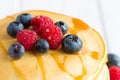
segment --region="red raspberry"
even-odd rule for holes
[[[38,16],[34,17],[31,21],[31,25],[35,31],[36,31],[38,35],[40,35],[42,30],[41,31],[41,27],[44,27],[49,25],[53,25],[54,24],[52,19],[46,16]]]
[[[110,80],[120,80],[120,68],[119,68],[115,66],[111,66],[109,69],[110,75]]]
[[[54,25],[49,25],[49,26],[44,28],[42,31],[41,38],[46,39],[44,40],[48,41],[49,44],[51,49],[55,49],[58,48],[61,43],[62,37],[62,33],[59,27],[58,27]]]
[[[32,49],[38,38],[36,33],[34,31],[28,30],[21,30],[17,35],[17,41],[22,44],[25,48],[27,50],[28,50]]]

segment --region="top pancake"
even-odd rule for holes
[[[61,14],[54,13],[52,12],[37,10],[33,10],[31,11],[26,11],[12,15],[8,16],[5,18],[0,20],[0,66],[0,80],[84,80],[88,79],[93,76],[97,76],[100,72],[100,71],[104,66],[106,62],[107,57],[106,56],[106,48],[102,38],[101,37],[97,32],[82,21],[78,19],[74,18]],[[7,34],[6,29],[10,22],[16,21],[15,20],[17,15],[21,14],[24,13],[30,13],[33,17],[38,15],[42,15],[47,16],[53,19],[55,23],[57,21],[62,21],[66,22],[69,28],[68,33],[71,34],[75,34],[81,38],[83,42],[83,46],[82,50],[76,53],[72,54],[67,54],[59,48],[60,49],[54,50],[49,50],[48,53],[42,55],[38,55],[33,51],[26,51],[24,56],[21,59],[17,60],[10,60],[8,57],[8,50],[9,46],[15,42],[16,42],[16,39],[11,37]]]

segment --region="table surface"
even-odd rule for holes
[[[99,32],[103,37],[107,45],[108,51],[108,52],[115,53],[119,55],[120,55],[120,35],[119,37],[120,31],[120,21],[120,4],[120,0],[49,0],[30,0],[0,0],[0,18],[2,18],[8,15],[22,11],[27,10],[39,9],[51,11],[68,15],[82,19],[84,21]]]

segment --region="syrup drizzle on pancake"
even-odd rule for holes
[[[66,71],[65,66],[64,68],[64,63],[67,58],[67,56],[64,56],[64,60],[63,63],[61,63],[58,57],[59,57],[58,54],[54,53],[51,53],[51,55],[56,62],[59,67],[63,72],[66,72],[70,75],[68,76],[75,77],[73,75]]]
[[[37,59],[42,72],[43,76],[43,80],[46,80],[46,73],[44,67],[44,63],[42,59],[41,55],[36,54]]]
[[[83,71],[82,75],[75,77],[75,80],[82,80],[83,76],[84,76],[88,73],[87,72],[85,68],[85,66],[82,59],[80,55],[78,55],[81,62],[82,62],[82,67],[83,65],[82,69],[82,73]]]

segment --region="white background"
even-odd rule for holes
[[[38,9],[53,11],[58,13],[62,13],[68,15],[82,19],[84,21],[99,32],[103,36],[108,48],[108,52],[112,52],[120,55],[120,0],[0,0],[0,18],[2,18],[8,15],[21,11],[25,10]]]

